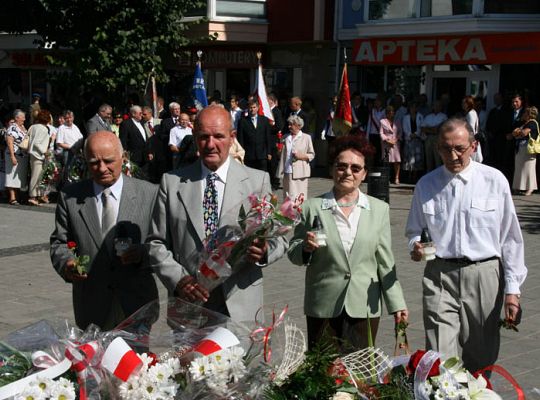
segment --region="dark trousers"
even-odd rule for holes
[[[370,134],[369,136],[368,134],[369,142],[375,148],[375,152],[372,158],[372,165],[370,166],[381,166],[382,164],[382,150],[381,139],[380,135]]]
[[[344,309],[340,316],[333,318],[319,318],[306,316],[308,337],[308,349],[313,349],[318,342],[325,337],[335,340],[337,346],[342,353],[353,352],[368,347],[368,322],[367,318],[356,318],[350,317]],[[371,317],[369,321],[372,336],[374,343],[376,338],[380,317]]]
[[[267,161],[266,159],[258,160],[247,160],[245,159],[244,161],[245,165],[251,168],[257,169],[263,171],[267,172]]]

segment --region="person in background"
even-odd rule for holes
[[[20,198],[17,199],[18,192],[27,191],[28,181],[28,157],[26,152],[22,150],[19,146],[27,135],[27,131],[24,124],[25,123],[26,115],[22,110],[18,109],[13,112],[14,122],[7,129],[6,134],[5,167],[6,179],[5,184],[8,194],[8,201],[10,205],[19,205]]]
[[[477,144],[472,129],[465,119],[451,118],[439,126],[438,149],[444,164],[420,179],[416,186],[406,226],[406,234],[412,261],[421,261],[425,250],[420,240],[424,229],[428,230],[435,249],[436,258],[428,261],[424,269],[423,286],[423,316],[427,350],[433,350],[443,353],[447,358],[458,356],[469,371],[477,371],[485,367],[496,364],[500,343],[500,317],[503,306],[506,321],[519,324],[520,287],[528,274],[524,262],[524,245],[520,227],[507,180],[498,170],[470,160]],[[463,352],[459,355],[459,346]]]
[[[424,170],[424,147],[423,136],[421,132],[421,128],[424,116],[418,112],[416,102],[409,103],[408,113],[403,117],[402,130],[404,147],[404,154],[403,169],[409,172],[411,183],[416,183],[418,174]]]
[[[38,93],[33,93],[32,96],[32,103],[29,108],[29,113],[30,119],[29,121],[30,125],[34,124],[38,113],[41,109],[40,101],[42,96]]]
[[[421,131],[425,138],[424,144],[425,150],[426,172],[431,171],[443,164],[437,148],[438,138],[438,127],[448,118],[446,114],[442,112],[442,103],[439,101],[434,101],[432,112],[424,117],[421,128]]]
[[[290,133],[285,136],[284,141],[284,146],[281,153],[281,157],[277,172],[277,176],[283,179],[283,194],[284,198],[288,195],[293,199],[303,193],[306,198],[308,197],[308,184],[311,173],[310,162],[315,158],[315,153],[311,137],[302,131],[304,121],[298,116],[292,115],[287,120]]]
[[[243,111],[239,106],[239,100],[238,96],[234,95],[231,95],[229,99],[229,106],[230,104],[229,110],[235,131],[236,130],[238,129],[238,124],[242,116],[243,112]]]
[[[503,173],[507,178],[512,187],[512,181],[515,169],[515,138],[513,134],[516,128],[520,128],[523,125],[522,118],[524,112],[523,97],[519,94],[512,95],[511,104],[512,107],[511,114],[506,116],[507,123],[506,142],[505,142],[503,158]]]
[[[263,115],[259,115],[259,105],[255,100],[251,100],[248,104],[248,117],[242,118],[239,123],[238,127],[237,136],[238,141],[245,151],[244,161],[246,166],[264,171],[267,171],[267,161],[271,161],[272,140],[271,131],[271,127],[269,119]]]
[[[381,127],[381,121],[385,116],[385,110],[382,105],[383,105],[382,98],[378,96],[374,101],[368,117],[367,132],[370,144],[375,148],[374,165],[381,165],[381,160],[383,159],[384,155],[382,151],[380,131]]]
[[[87,122],[86,127],[86,131],[88,135],[95,132],[104,130],[113,132],[111,126],[112,108],[109,104],[102,104],[99,108],[97,113],[91,118]]]
[[[71,162],[77,153],[82,147],[84,139],[82,134],[79,129],[74,123],[74,112],[67,110],[63,112],[64,122],[58,129],[56,144],[58,148],[62,150],[62,163],[64,167],[64,183],[67,179]]]
[[[185,113],[180,114],[179,124],[170,130],[169,139],[169,148],[173,155],[173,168],[177,168],[181,165],[185,165],[183,159],[186,154],[187,150],[191,147],[196,147],[194,142],[191,137],[190,140],[193,145],[191,146],[182,146],[183,142],[187,136],[192,136],[192,129],[188,126],[190,122],[189,116]]]
[[[481,145],[478,140],[478,136],[480,127],[480,123],[478,115],[474,107],[474,97],[469,95],[463,98],[462,103],[462,110],[464,111],[466,120],[470,125],[473,130],[474,134],[477,139],[477,145],[476,150],[472,156],[472,160],[480,163],[483,161],[483,157]]]
[[[43,203],[48,203],[48,200],[44,199],[44,194],[39,186],[45,158],[50,149],[50,130],[48,126],[51,120],[51,113],[47,110],[41,109],[38,113],[34,124],[29,127],[28,134],[30,138],[28,152],[30,160],[30,181],[28,205],[39,206],[41,201]]]
[[[394,107],[389,105],[385,110],[385,118],[381,119],[380,124],[380,136],[382,151],[382,158],[393,165],[394,173],[394,183],[398,185],[400,182],[400,175],[401,157],[400,152],[401,130],[401,126],[395,119],[395,112]]]
[[[289,101],[289,107],[288,111],[286,115],[286,119],[288,122],[288,117],[292,116],[296,116],[300,117],[303,121],[303,125],[306,130],[309,125],[309,117],[307,113],[302,109],[302,99],[297,96],[293,96]],[[285,131],[282,133],[289,133],[289,127],[286,123],[283,129]],[[314,133],[305,131],[311,135]]]
[[[302,222],[296,227],[288,252],[288,257],[293,264],[306,266],[304,309],[307,321],[308,345],[311,350],[327,334],[338,340],[338,344],[343,354],[369,347],[368,325],[374,341],[377,335],[383,300],[389,313],[394,315],[395,323],[408,320],[408,312],[396,271],[396,266],[392,250],[389,205],[360,191],[360,185],[367,175],[366,157],[373,153],[373,149],[363,137],[347,135],[336,139],[330,161],[332,166],[333,186],[329,192],[306,201],[302,206]],[[326,238],[324,245],[318,240],[313,228],[315,217],[321,222]]]
[[[278,106],[277,107],[278,101],[276,95],[271,92],[268,96],[268,102],[273,118],[273,123],[271,123],[271,149],[270,154],[272,159],[268,161],[268,170],[270,174],[271,184],[274,191],[280,189],[280,179],[276,176],[281,154],[278,146],[284,134],[282,133],[284,124],[283,116]]]
[[[121,113],[115,113],[112,119],[111,130],[117,137],[119,137],[120,131],[120,126],[123,121],[123,117]]]
[[[530,196],[534,191],[538,189],[537,183],[536,170],[537,154],[528,154],[527,146],[529,138],[536,140],[539,136],[537,119],[538,115],[538,109],[533,106],[531,107],[526,107],[522,115],[522,126],[514,129],[513,134],[515,141],[516,154],[515,157],[515,167],[512,188],[515,191],[525,196]]]

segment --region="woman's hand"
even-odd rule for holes
[[[409,314],[407,309],[403,309],[405,310],[400,310],[394,313],[394,319],[396,324],[400,323],[401,322],[407,322]]]
[[[306,252],[310,253],[314,251],[319,248],[319,246],[316,241],[316,236],[315,232],[307,232],[306,237],[304,240],[303,246],[303,250]]]

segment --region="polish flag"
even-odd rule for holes
[[[127,381],[132,374],[139,371],[143,364],[141,359],[121,337],[118,337],[113,340],[104,353],[101,364],[104,368],[119,378],[123,381]]]
[[[268,101],[262,69],[262,65],[259,64],[256,87],[256,93],[259,105],[259,109],[258,114],[263,115],[269,119],[272,125],[274,122],[274,118],[270,107]]]
[[[192,351],[200,354],[206,356],[224,349],[235,346],[240,344],[238,339],[231,331],[223,327],[219,327],[211,333],[202,340],[197,344],[195,346]]]

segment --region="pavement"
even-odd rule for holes
[[[0,266],[5,276],[0,282],[0,338],[12,331],[42,319],[64,318],[73,322],[70,285],[65,283],[55,272],[49,259],[48,246],[49,236],[54,226],[54,203],[42,207],[14,206],[0,203]],[[507,369],[524,389],[528,399],[540,399],[540,392],[533,392],[534,388],[540,388],[540,246],[536,247],[540,237],[540,193],[528,197],[518,196],[514,198],[526,245],[525,256],[529,271],[527,280],[522,288],[523,319],[518,332],[503,330],[501,348],[498,364]],[[407,331],[411,350],[421,349],[425,346],[422,320],[421,281],[423,265],[410,260],[404,235],[404,230],[414,187],[403,184],[399,186],[391,185],[390,194],[392,241],[400,280],[410,312],[410,325]],[[293,266],[285,257],[264,270],[265,303],[268,309],[275,307],[277,313],[288,303],[289,308],[288,315],[301,328],[306,329],[303,313],[304,277],[304,267]],[[393,318],[385,314],[381,320],[376,345],[392,356],[394,347]],[[309,184],[310,196],[327,192],[333,183],[328,179],[312,178]],[[507,387],[498,386],[504,399],[516,398]],[[160,297],[165,301],[166,293],[160,282]]]

